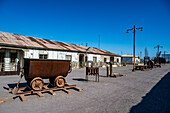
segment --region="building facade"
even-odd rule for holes
[[[0,33],[0,73],[3,74],[7,73],[8,74],[16,74],[18,67],[19,64],[21,68],[24,64],[24,58],[35,59],[51,59],[66,60],[70,60],[72,64],[72,68],[82,68],[86,66],[102,66],[106,65],[106,62],[112,62],[117,64],[121,64],[121,56],[110,52],[108,51],[92,47],[90,47],[79,45],[74,44],[55,41],[44,39],[32,37],[21,35],[11,33],[1,32]]]
[[[133,55],[121,55],[121,63],[133,64],[132,63],[134,62],[134,58]],[[135,63],[138,63],[136,64],[141,63],[141,58],[139,56],[135,56]]]

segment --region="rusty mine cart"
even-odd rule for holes
[[[64,77],[66,77],[67,76],[69,71],[70,71],[70,61],[65,60],[45,60],[29,59],[25,59],[24,62],[24,74],[25,80],[26,80],[28,85],[34,90],[42,90],[44,83],[43,79],[49,79],[50,83],[55,86],[59,87],[63,87],[64,86],[66,82]]]
[[[65,89],[69,88],[68,89],[72,88],[78,90],[78,91],[82,91],[82,89],[76,87],[76,85],[68,85],[66,82],[65,78],[71,70],[71,65],[69,60],[59,60],[41,59],[24,59],[24,66],[23,71],[20,72],[20,79],[17,85],[17,86],[12,89],[12,93],[18,96],[20,96],[22,101],[24,101],[24,97],[23,96],[27,94],[35,94],[35,93],[42,97],[42,92],[49,92],[53,94],[53,95],[57,95],[52,91],[57,90],[62,90],[69,94],[70,93],[72,93]],[[28,87],[21,88],[19,88],[19,84],[22,77],[23,75],[24,77],[27,82]],[[49,79],[50,84],[46,85],[44,85],[44,83],[43,79]],[[27,88],[31,89],[29,91],[25,91],[26,88]],[[21,93],[21,90],[25,90],[23,91]]]

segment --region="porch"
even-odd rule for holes
[[[11,49],[7,48],[4,47],[3,49],[1,46],[0,51],[0,76],[5,75],[15,75],[19,72],[16,71],[19,70],[20,67],[22,67],[23,61],[22,63],[24,55],[24,51],[20,49],[10,48]]]

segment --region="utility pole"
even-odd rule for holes
[[[141,31],[143,31],[143,27],[136,28],[134,24],[134,28],[130,29],[129,30],[128,28],[126,33],[130,33],[127,31],[134,31],[134,35],[133,48],[133,68],[132,72],[135,72],[135,32],[137,29],[141,29]]]
[[[100,32],[99,34],[99,50],[100,48]]]
[[[156,56],[156,57],[160,57],[158,56],[159,52],[159,48],[163,48],[163,46],[158,45],[154,47],[154,49],[157,48],[158,50]]]
[[[85,59],[86,67],[88,67],[88,59],[87,52],[90,48],[89,46],[86,50],[86,54]]]

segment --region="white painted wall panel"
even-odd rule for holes
[[[61,51],[47,50],[35,50],[29,49],[29,51],[25,51],[24,56],[24,58],[28,58],[39,59],[39,54],[48,54],[48,59],[56,59],[65,60],[66,56],[67,55],[71,55],[72,57],[72,61],[78,62],[78,57],[79,59],[78,53],[74,52],[69,52]]]
[[[97,62],[100,62],[101,60],[101,55],[93,54],[89,54],[87,55],[88,57],[88,61],[93,61],[93,57],[96,57],[97,58]]]
[[[116,57],[115,55],[114,60],[114,62],[117,63],[121,64],[121,57]],[[118,60],[120,62],[117,62],[117,58]]]
[[[28,58],[39,59],[39,54],[48,54],[48,59],[55,59],[64,60],[66,59],[66,55],[71,55],[72,57],[72,62],[79,62],[79,53],[75,52],[58,51],[52,50],[38,50],[34,49],[33,51],[33,49],[29,49],[29,51],[25,51],[25,53],[24,58]],[[104,62],[104,58],[108,59],[106,61],[106,62],[110,62],[110,56],[105,55],[91,54],[87,54],[88,58],[88,61],[93,61],[93,57],[96,57],[97,58],[97,62]],[[117,62],[117,59],[119,59],[119,63],[121,63],[121,57],[114,57],[115,62]],[[85,58],[85,53],[84,56]]]
[[[57,59],[61,60],[65,60],[65,58],[66,52],[62,51],[58,51],[57,54]]]
[[[66,55],[71,55],[72,57],[72,61],[77,62],[78,62],[79,55],[77,54],[79,53],[73,52],[66,52]]]

